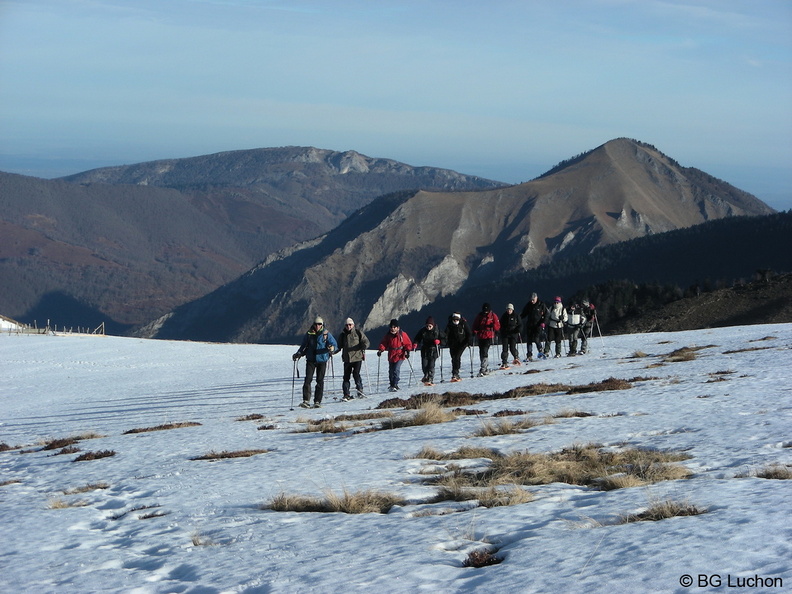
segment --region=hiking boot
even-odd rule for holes
[[[519,358],[515,358],[512,362],[512,364],[517,366],[521,365]]]
[[[321,402],[315,402],[312,408],[317,409],[322,407]]]
[[[351,400],[354,398],[350,395],[344,395],[342,399],[342,401],[346,402]]]
[[[304,408],[311,408],[311,405],[309,401],[304,401],[299,404],[299,407]]]

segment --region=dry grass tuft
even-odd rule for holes
[[[458,489],[466,487],[490,487],[506,484],[539,485],[557,482],[587,486],[603,490],[650,484],[662,481],[686,478],[692,474],[687,468],[672,463],[687,459],[687,455],[634,448],[616,451],[607,450],[596,444],[585,444],[565,448],[558,452],[543,454],[520,452],[502,455],[490,450],[491,466],[485,471],[472,473],[457,469],[453,472],[430,480],[432,484]],[[446,454],[446,459],[451,459],[452,454]]]
[[[115,456],[117,452],[110,450],[103,450],[101,451],[91,452],[87,452],[79,456],[72,461],[74,462],[87,461],[92,460]]]
[[[792,467],[778,463],[772,463],[752,472],[737,475],[736,478],[742,478],[753,477],[765,479],[784,480],[792,479]]]
[[[269,509],[273,511],[314,512],[355,514],[370,513],[387,513],[395,505],[404,505],[405,501],[392,494],[368,490],[352,493],[345,490],[340,494],[327,490],[324,498],[311,496],[293,495],[282,493],[273,498],[268,504],[263,505],[261,509]]]
[[[468,567],[479,568],[492,565],[499,564],[504,561],[503,557],[497,556],[495,551],[484,549],[477,549],[469,553],[463,564],[464,567]]]
[[[157,518],[169,515],[170,512],[165,511],[161,510],[151,512],[138,516],[138,520],[143,520]]]
[[[571,387],[567,392],[569,395],[581,393],[585,393],[603,391],[623,390],[632,388],[632,384],[626,380],[610,377],[600,382],[591,384]]]
[[[620,524],[644,521],[657,521],[674,517],[693,516],[707,513],[708,509],[704,508],[700,508],[687,502],[678,502],[671,499],[665,499],[665,500],[654,502],[645,510],[639,513],[622,516],[619,521]]]
[[[450,411],[445,410],[435,402],[429,401],[413,415],[402,417],[393,417],[382,422],[380,429],[385,430],[399,428],[437,424],[452,421],[456,419],[457,415]]]
[[[308,421],[305,428],[297,431],[298,433],[303,432],[316,432],[330,434],[340,433],[348,431],[350,428],[342,423],[338,424],[335,419],[317,419]]]
[[[97,490],[104,490],[109,488],[111,486],[107,483],[101,482],[99,483],[91,483],[81,487],[77,487],[63,490],[63,494],[67,495],[79,494]]]
[[[485,437],[518,433],[525,430],[541,425],[555,423],[550,416],[542,420],[531,418],[527,418],[516,421],[505,419],[495,423],[489,421],[482,423],[481,427],[471,435],[475,437]]]
[[[552,416],[555,418],[583,418],[587,417],[596,416],[594,414],[574,409],[562,409]]]
[[[191,534],[191,541],[194,546],[215,546],[218,544],[209,537],[202,534],[198,531],[196,531]]]
[[[159,431],[175,429],[179,428],[201,426],[201,423],[195,422],[180,422],[176,423],[167,423],[156,426],[143,428],[137,428],[129,430],[123,432],[124,435]]]
[[[64,455],[76,453],[82,450],[78,447],[73,445],[65,447],[50,456]]]
[[[502,455],[490,448],[465,446],[449,453],[444,453],[425,445],[413,458],[436,460],[453,460],[464,459],[487,458],[491,459]]]
[[[84,507],[88,506],[90,504],[88,502],[83,500],[69,501],[64,500],[60,498],[52,498],[48,500],[47,507],[49,509],[62,509]]]
[[[528,414],[532,411],[516,410],[506,410],[498,411],[491,416],[498,418],[500,417],[511,416],[515,416]]]
[[[249,450],[229,451],[219,451],[221,452],[211,451],[206,454],[189,459],[191,460],[212,460],[249,457],[260,454],[266,453],[269,451],[265,449],[247,449]]]
[[[267,430],[274,430],[278,428],[277,425],[273,425],[271,424],[269,425],[262,425],[256,428],[260,431]]]
[[[707,346],[695,347],[682,347],[671,352],[664,356],[663,361],[667,363],[679,362],[695,360],[697,356],[696,352],[704,349],[716,347],[713,345],[705,345]]]
[[[775,347],[748,347],[744,348],[724,351],[723,354],[734,354],[739,353],[756,351],[773,349]]]
[[[642,351],[638,350],[629,358],[643,358],[648,357],[648,354]]]
[[[234,419],[237,421],[244,421],[261,420],[265,418],[264,414],[253,413]]]
[[[9,480],[0,481],[0,486],[5,486],[15,484],[20,484],[22,481],[18,479],[7,479]]]

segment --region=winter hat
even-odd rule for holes
[[[426,325],[432,324],[430,325],[435,325],[434,317],[430,316],[426,319]]]
[[[508,303],[510,304],[507,304],[507,310],[509,309],[514,310],[514,305],[512,303]]]
[[[395,327],[399,327],[399,323],[397,319],[393,318],[395,319],[391,319],[389,326],[392,328]]]
[[[323,319],[319,316],[318,315],[315,319],[314,324],[322,324],[323,326]]]
[[[562,298],[560,296],[556,296],[554,300],[556,303],[560,303],[562,302]]]
[[[585,299],[582,301],[582,305],[585,307],[589,307],[590,303],[587,299]]]
[[[485,302],[482,306],[482,311],[485,312],[485,313],[490,311],[491,309],[490,304]]]
[[[352,318],[347,318],[345,322],[346,325],[354,325],[354,322]]]
[[[461,319],[461,314],[457,312],[454,312],[451,317],[455,319]]]
[[[537,292],[536,294],[535,292],[531,294],[531,299],[538,299],[538,297]]]

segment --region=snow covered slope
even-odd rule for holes
[[[769,465],[792,465],[792,324],[595,338],[587,356],[536,362],[460,383],[406,389],[398,396],[451,390],[492,394],[535,383],[587,385],[612,377],[631,381],[628,389],[571,394],[551,390],[543,395],[483,401],[467,408],[480,411],[445,423],[366,432],[380,421],[345,422],[346,430],[338,433],[306,432],[307,420],[366,412],[391,395],[375,394],[378,374],[385,388],[387,367],[375,356],[368,357],[369,399],[339,402],[341,364],[328,377],[324,409],[292,410],[292,346],[188,343],[90,336],[37,336],[0,334],[0,442],[12,448],[0,454],[0,591],[7,592],[478,592],[720,592],[729,580],[765,579],[763,591],[781,591],[792,586],[792,482],[752,476]],[[446,452],[465,446],[486,446],[502,452],[549,452],[592,442],[613,449],[636,447],[683,452],[692,478],[608,491],[561,483],[526,487],[535,500],[507,507],[480,508],[475,501],[429,503],[438,490],[425,479],[450,463],[413,458],[425,445]],[[279,494],[322,495],[367,490],[396,494],[407,502],[383,514],[277,512],[261,507]],[[666,498],[708,509],[708,514],[618,525],[616,520]],[[506,435],[475,438],[474,434],[503,410],[521,410],[540,421],[554,415],[554,422]],[[478,549],[496,550],[504,562],[480,569],[462,566],[469,552]],[[41,448],[52,439],[81,436],[72,455]],[[266,451],[246,458],[193,460],[209,452]],[[694,360],[663,363],[666,355],[682,347],[694,347]],[[195,425],[140,434],[126,431],[179,423]],[[75,462],[85,452],[116,452],[105,458]],[[588,417],[559,417],[564,410],[591,413]],[[458,465],[488,465],[488,459],[457,461]],[[293,403],[299,402],[300,379],[296,381]],[[408,385],[409,367],[403,367],[403,388]]]

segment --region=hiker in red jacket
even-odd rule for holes
[[[484,303],[481,311],[474,320],[473,331],[478,340],[480,359],[480,370],[478,376],[483,377],[489,373],[488,360],[488,355],[490,346],[497,333],[500,329],[500,321],[497,315],[492,312],[489,303]]]
[[[390,323],[389,330],[383,338],[379,345],[378,356],[381,356],[384,351],[388,351],[389,373],[389,391],[394,392],[399,390],[400,368],[404,360],[408,358],[409,354],[412,349],[412,343],[406,332],[400,330],[398,319],[392,319]]]

